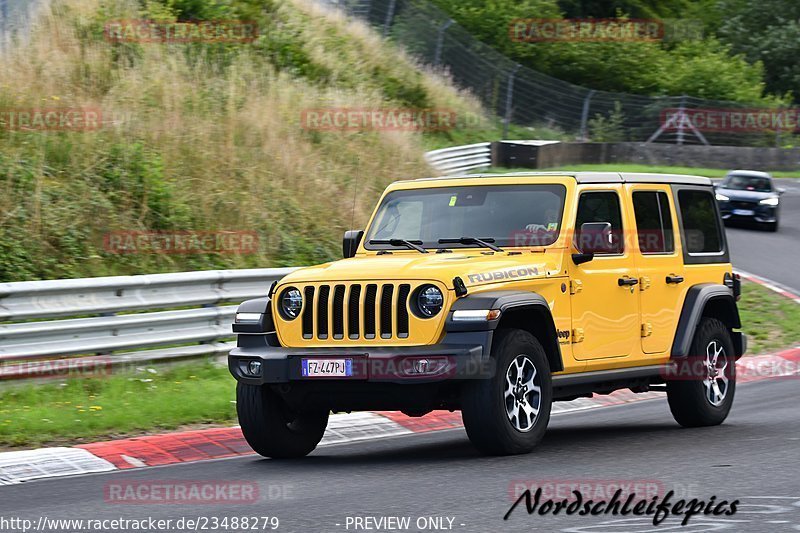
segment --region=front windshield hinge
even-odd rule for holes
[[[457,275],[453,280],[453,284],[456,296],[460,298],[467,295],[468,291],[464,282],[462,278]]]

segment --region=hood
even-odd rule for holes
[[[468,287],[502,281],[512,281],[516,279],[529,279],[556,275],[562,270],[563,250],[552,250],[532,252],[483,254],[481,249],[438,254],[432,252],[427,254],[398,252],[388,255],[361,255],[351,258],[300,269],[283,278],[280,284],[313,282],[375,280],[437,280],[452,288],[452,279],[459,275]]]

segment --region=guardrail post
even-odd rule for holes
[[[437,40],[434,58],[434,66],[439,66],[441,61],[441,56],[443,45],[444,36],[446,31],[448,27],[454,23],[453,19],[449,19],[443,24],[439,27],[437,36]]]
[[[392,25],[396,7],[396,0],[390,0],[389,6],[384,24],[383,33],[383,37],[386,38]]]
[[[503,136],[504,140],[508,137],[509,127],[511,119],[513,98],[513,88],[515,76],[521,64],[516,64],[509,74],[507,82],[506,100],[504,117]]]

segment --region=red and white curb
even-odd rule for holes
[[[238,427],[208,429],[139,437],[80,445],[70,448],[64,447],[0,453],[0,484],[14,484],[38,479],[167,465],[249,455],[253,454]],[[320,446],[325,446],[458,428],[462,427],[460,413],[437,411],[421,417],[411,418],[397,412],[369,412],[333,415]],[[737,365],[738,383],[780,378],[800,377],[800,347],[776,354],[743,358]],[[612,406],[665,397],[662,392],[635,393],[624,390],[607,395],[555,403],[552,411],[554,415]]]
[[[158,466],[249,455],[253,454],[238,427],[208,429],[139,437],[80,445],[73,447],[60,447],[0,453],[0,485],[9,485],[38,479]],[[397,412],[369,412],[332,415],[320,446],[325,446],[458,428],[462,427],[460,413],[437,411],[421,417],[411,418]],[[746,357],[737,362],[737,382],[741,383],[771,379],[800,378],[800,346],[776,354]],[[553,415],[625,404],[665,397],[662,392],[634,393],[628,390],[620,390],[611,394],[555,403],[552,408]],[[800,296],[772,281],[746,272],[736,271],[744,278],[800,303]]]

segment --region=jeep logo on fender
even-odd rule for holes
[[[523,278],[530,276],[534,276],[538,275],[538,269],[535,267],[525,267],[523,268],[513,269],[477,274],[469,274],[468,277],[470,283],[488,282],[496,280]]]

